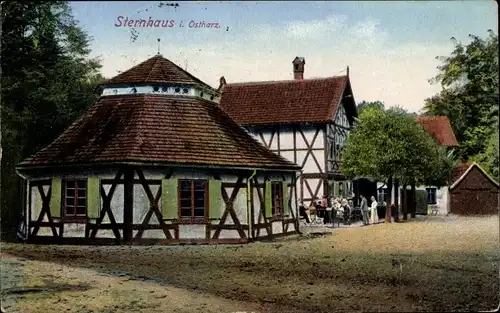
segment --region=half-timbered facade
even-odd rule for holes
[[[353,192],[352,183],[340,172],[341,155],[349,132],[354,126],[357,113],[348,73],[344,76],[313,79],[303,79],[305,60],[298,57],[292,63],[295,80],[227,84],[224,77],[221,78],[221,106],[231,117],[248,130],[250,134],[274,152],[302,167],[302,173],[297,184],[299,198],[307,205],[314,199],[328,195],[343,195],[347,196]]]
[[[52,143],[19,165],[18,172],[26,181],[26,204],[22,212],[25,228],[24,237],[29,241],[59,243],[78,240],[88,243],[144,243],[151,242],[174,243],[243,243],[253,239],[296,232],[298,225],[296,216],[296,179],[301,170],[298,166],[269,150],[253,138],[218,106],[219,92],[194,77],[162,56],[158,55],[105,82],[100,98],[85,115],[76,121]]]

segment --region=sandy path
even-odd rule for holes
[[[21,312],[25,313],[48,312],[173,312],[179,313],[188,312],[264,312],[265,310],[258,305],[224,299],[214,296],[172,287],[165,286],[149,281],[143,281],[132,279],[128,276],[115,277],[102,274],[92,270],[70,267],[54,263],[28,260],[1,253],[2,281],[2,305],[6,313]]]

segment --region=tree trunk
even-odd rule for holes
[[[402,202],[403,220],[407,220],[408,218],[408,209],[407,200],[408,202],[407,195],[407,186],[405,185],[403,185],[402,192]]]
[[[411,207],[411,218],[415,218],[416,214],[416,186],[414,180],[411,185],[411,192],[412,196]]]
[[[1,196],[1,236],[2,240],[13,240],[16,238],[17,228],[19,220],[20,211],[22,207],[20,183],[20,178],[15,171],[15,167],[19,161],[19,157],[18,154],[13,147],[6,147],[3,152],[1,163],[1,178],[0,182]]]
[[[393,180],[391,175],[388,179],[387,190],[388,188],[388,197],[386,213],[385,222],[390,223],[391,223],[391,218],[392,214],[391,210],[392,202],[392,188]]]
[[[393,211],[395,223],[399,221],[399,181],[395,179],[394,190],[395,195],[394,199],[395,207],[395,211],[394,213]]]

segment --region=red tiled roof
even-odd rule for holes
[[[469,162],[465,163],[461,163],[456,166],[455,167],[452,171],[451,175],[450,186],[454,184],[473,164],[473,162]]]
[[[129,84],[152,83],[170,83],[193,84],[201,85],[207,88],[213,89],[213,88],[192,75],[161,55],[157,55],[149,59],[114,77],[103,83],[103,85],[118,84]]]
[[[86,115],[76,121],[52,143],[19,165],[21,167],[81,164],[139,162],[149,163],[197,165],[291,169],[298,169],[298,166],[271,152],[252,137],[215,104],[204,100],[184,97],[169,97],[161,95],[135,94],[137,95],[121,95],[101,97],[89,110]]]
[[[441,145],[449,147],[453,147],[458,146],[458,143],[450,123],[448,117],[444,116],[421,116],[416,118],[419,123],[427,132],[432,137]]]
[[[230,116],[243,126],[303,123],[322,123],[331,121],[348,83],[348,76],[339,76],[331,78],[299,80],[244,83],[225,84],[222,90],[220,105]]]

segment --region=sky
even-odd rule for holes
[[[488,0],[469,1],[379,1],[277,2],[236,2],[178,2],[176,7],[173,2],[106,2],[80,1],[71,3],[72,11],[81,28],[91,36],[92,57],[100,57],[103,76],[110,78],[157,54],[159,48],[162,55],[213,87],[218,87],[220,77],[225,76],[227,83],[293,79],[292,60],[297,56],[306,58],[304,79],[344,75],[348,65],[355,102],[383,100],[387,107],[400,106],[412,112],[418,112],[423,106],[424,100],[440,91],[440,85],[432,85],[427,81],[438,73],[436,68],[440,63],[435,56],[449,56],[455,47],[449,38],[454,37],[465,44],[469,42],[469,33],[485,38],[488,29],[498,30],[496,2]],[[123,27],[125,18],[135,20],[139,19],[173,21],[174,27]],[[219,28],[189,27],[201,23],[218,23]]]

